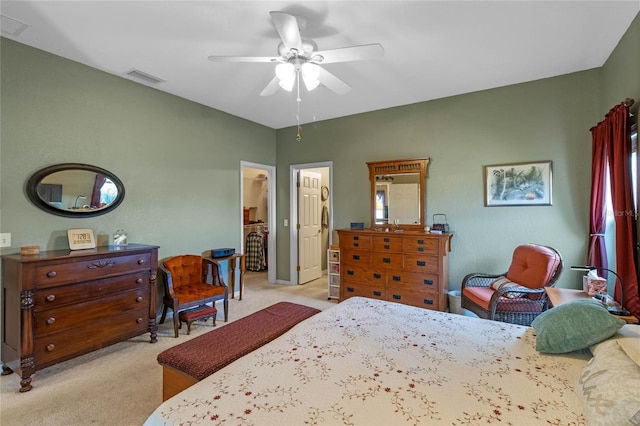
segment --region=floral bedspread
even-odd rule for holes
[[[539,425],[582,425],[586,423],[580,403],[573,388],[590,355],[546,355],[535,352],[535,336],[532,328],[450,314],[365,298],[353,297],[304,321],[284,335],[240,359],[165,402],[147,420],[146,425],[427,425]]]

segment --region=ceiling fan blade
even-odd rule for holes
[[[279,81],[278,77],[274,77],[270,82],[263,90],[260,94],[260,96],[270,96],[276,93],[279,89],[280,88]]]
[[[320,83],[334,92],[341,95],[345,94],[351,90],[351,87],[347,84],[331,73],[327,71],[322,67],[318,67],[319,69],[319,74],[318,79]]]
[[[282,59],[278,57],[254,57],[232,56],[209,56],[208,59],[213,62],[278,62]]]
[[[283,12],[271,11],[270,14],[275,27],[279,34],[287,50],[295,49],[300,53],[304,52],[300,33],[297,20],[294,16]]]
[[[376,59],[384,56],[384,50],[381,44],[375,43],[376,44],[371,44],[347,47],[315,52],[311,61],[321,64],[365,60]],[[323,60],[315,59],[318,56],[322,56]]]

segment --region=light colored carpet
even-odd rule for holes
[[[109,425],[141,425],[144,421],[162,401],[162,371],[156,360],[157,354],[162,351],[213,329],[211,321],[193,323],[190,336],[186,336],[186,326],[181,327],[179,339],[174,338],[171,317],[159,326],[158,343],[150,344],[148,333],[138,337],[53,366],[35,373],[32,377],[33,390],[25,393],[18,393],[20,378],[16,373],[0,378],[0,424],[7,426],[30,425],[62,426]],[[266,280],[266,273],[250,273],[245,274],[245,287],[242,301],[229,299],[229,323],[277,302],[287,301],[323,309],[333,306],[336,302],[327,300],[327,276],[307,284],[296,286],[269,284]],[[222,308],[218,305],[217,327],[224,326]]]

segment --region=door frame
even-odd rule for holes
[[[289,223],[290,233],[290,284],[295,285],[299,284],[297,267],[298,261],[298,232],[296,224],[298,223],[298,196],[297,179],[299,171],[303,169],[328,168],[329,178],[329,199],[332,200],[329,204],[329,247],[332,243],[333,231],[333,165],[332,161],[324,161],[326,162],[307,163],[290,165],[290,213],[289,215],[290,219]]]
[[[276,221],[276,179],[275,166],[256,163],[245,161],[240,161],[240,195],[239,199],[240,235],[240,246],[243,252],[245,251],[244,230],[243,202],[244,188],[243,183],[244,169],[249,168],[265,170],[267,175],[267,207],[268,215],[267,224],[268,228],[267,249],[267,270],[268,282],[272,283],[276,282]]]

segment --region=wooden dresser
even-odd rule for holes
[[[32,389],[31,377],[36,371],[57,363],[148,332],[151,344],[157,342],[156,304],[157,246],[131,244],[124,247],[107,246],[94,249],[73,251],[66,250],[43,252],[38,255],[2,255],[2,325],[2,349],[3,375],[16,371],[21,375],[21,393]]]
[[[338,230],[341,255],[341,300],[354,296],[361,296],[391,301],[445,312],[448,305],[448,255],[450,251],[452,234],[431,234],[420,231],[388,232],[373,230]]]

